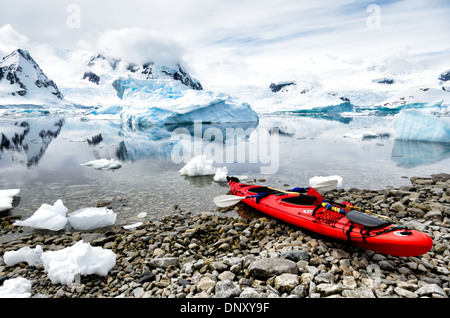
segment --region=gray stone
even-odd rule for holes
[[[243,290],[239,296],[239,298],[259,298],[261,297],[259,293],[253,288],[252,287],[248,287]]]
[[[209,277],[206,276],[201,278],[196,287],[198,291],[205,291],[205,292],[215,287],[216,285],[216,281],[213,280]]]
[[[360,287],[354,290],[344,290],[342,291],[342,295],[343,297],[352,298],[376,298],[376,297],[372,291],[372,290],[367,287]]]
[[[298,285],[291,291],[291,295],[295,295],[299,297],[299,298],[303,298],[306,297],[306,287],[303,285]]]
[[[418,295],[415,293],[406,289],[399,287],[395,287],[394,290],[394,292],[398,295],[402,297],[409,298],[418,298]]]
[[[332,273],[328,272],[321,272],[315,276],[314,281],[316,284],[327,283],[334,283],[334,276]]]
[[[433,294],[439,295],[439,296],[443,297],[448,298],[448,297],[441,287],[440,287],[436,284],[426,284],[414,292],[420,297],[429,296],[433,296]]]
[[[320,293],[325,296],[329,296],[335,294],[341,293],[343,290],[344,289],[342,285],[329,283],[321,283],[316,286],[316,291]]]
[[[229,280],[223,280],[225,281],[220,281],[216,283],[215,288],[215,297],[218,298],[228,298],[237,297],[239,296],[241,292],[239,286]]]
[[[296,263],[290,260],[281,258],[268,258],[266,259],[262,259],[254,261],[249,265],[248,269],[251,276],[258,278],[267,279],[273,276],[278,275],[285,273],[298,274],[298,269]]]
[[[156,258],[152,259],[150,263],[155,267],[166,268],[172,265],[175,266],[177,266],[179,262],[179,258],[177,257],[163,257],[159,258]]]
[[[302,261],[309,261],[310,259],[310,257],[306,251],[296,250],[292,250],[294,251],[289,251],[281,255],[281,257],[286,259],[291,260],[295,262]]]
[[[290,293],[295,287],[295,286],[299,285],[300,281],[300,277],[298,275],[294,274],[287,273],[283,273],[275,278],[274,282],[275,288],[281,292],[285,292]]]

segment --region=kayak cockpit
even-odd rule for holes
[[[298,196],[291,196],[284,198],[280,199],[280,202],[282,202],[297,205],[303,205],[301,206],[308,205],[314,205],[315,197],[306,195],[300,195]]]

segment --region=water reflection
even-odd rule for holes
[[[0,128],[1,141],[0,144],[0,159],[6,160],[5,155],[7,153],[12,154],[9,159],[13,162],[19,162],[23,164],[27,167],[38,165],[46,150],[50,144],[60,133],[65,122],[63,118],[34,118],[12,121],[6,126]]]
[[[228,132],[233,131],[232,137],[235,143],[247,139],[253,130],[257,127],[257,123],[204,124],[190,125],[175,125],[153,126],[148,128],[123,126],[120,121],[108,120],[92,120],[88,121],[75,117],[58,118],[49,116],[29,118],[18,120],[8,119],[0,121],[0,167],[18,163],[27,167],[37,166],[51,144],[58,138],[57,144],[58,160],[80,164],[88,160],[104,158],[115,158],[125,161],[133,161],[145,159],[170,160],[173,147],[180,142],[195,141],[203,148],[210,142],[218,143],[222,147],[229,136]],[[60,160],[64,157],[68,160]]]
[[[395,140],[391,155],[392,161],[401,167],[410,168],[422,165],[427,165],[439,162],[448,158],[450,158],[450,143],[435,142],[417,141],[409,140],[411,141]]]

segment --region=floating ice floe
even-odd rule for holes
[[[22,277],[16,277],[18,278],[13,278],[6,280],[0,288],[0,298],[31,298],[31,292],[32,281]]]
[[[14,196],[16,196],[20,193],[20,189],[9,189],[5,190],[0,190],[0,212],[3,211],[8,210],[12,208],[12,204],[14,199]]]
[[[188,162],[183,168],[179,170],[180,174],[192,177],[193,176],[199,176],[214,175],[213,179],[217,182],[227,182],[226,178],[228,174],[228,170],[226,166],[217,168],[213,167],[213,160],[209,159],[208,160],[206,156],[203,155],[191,158]]]
[[[93,207],[89,207],[87,208],[83,208],[76,211],[68,214],[68,219],[69,223],[74,229],[79,230],[90,230],[104,227],[109,226],[114,224],[116,220],[116,214],[111,210],[104,207],[99,208]]]
[[[181,175],[192,176],[196,176],[215,175],[216,173],[216,168],[213,167],[213,160],[205,158],[207,157],[203,155],[195,157],[194,157],[190,159],[186,165],[181,169],[179,171]]]
[[[313,187],[318,184],[321,183],[331,180],[336,180],[338,181],[337,188],[342,188],[343,179],[341,176],[335,175],[331,175],[333,176],[316,176],[309,179],[309,183],[310,187]]]
[[[109,170],[115,169],[119,169],[121,167],[121,163],[118,161],[114,159],[109,159],[111,160],[105,159],[99,159],[97,160],[93,160],[88,162],[84,164],[86,166],[90,166],[96,169]]]
[[[58,231],[64,229],[67,223],[66,214],[68,210],[60,199],[55,202],[53,206],[46,204],[42,204],[40,208],[29,218],[25,220],[18,220],[14,222],[14,226],[26,226],[35,228],[40,229],[46,229],[54,231]]]
[[[450,122],[419,110],[410,109],[412,110],[404,110],[394,116],[394,122],[395,138],[398,140],[411,140],[437,142],[450,142]]]
[[[3,260],[7,266],[12,266],[22,262],[26,262],[30,266],[36,266],[42,263],[41,258],[43,251],[42,246],[38,245],[34,248],[31,248],[28,246],[23,247],[18,250],[14,251],[8,251],[4,253]]]
[[[59,284],[69,285],[74,281],[76,275],[88,275],[95,274],[101,276],[106,276],[111,269],[116,265],[116,255],[113,251],[99,247],[92,247],[90,244],[80,240],[72,246],[56,251],[48,251],[43,253],[41,258],[44,268],[53,284],[61,283]]]

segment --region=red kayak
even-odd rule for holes
[[[241,200],[248,205],[266,214],[283,221],[320,234],[336,239],[346,241],[363,248],[390,255],[406,257],[422,255],[426,253],[431,249],[433,241],[427,234],[401,226],[395,225],[389,222],[357,210],[357,208],[345,203],[326,202],[319,193],[312,188],[305,189],[303,193],[287,193],[283,191],[257,185],[250,185],[242,183],[236,178],[228,176],[228,182],[232,193],[236,196],[247,197]]]

